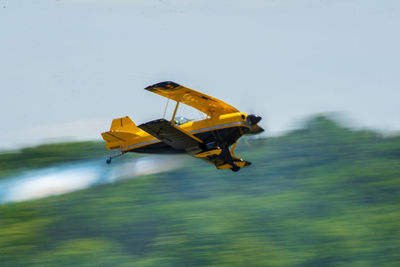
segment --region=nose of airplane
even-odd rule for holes
[[[251,114],[247,116],[247,120],[250,125],[254,125],[258,123],[262,118],[263,117],[253,114]]]

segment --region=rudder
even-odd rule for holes
[[[137,131],[141,131],[131,119],[128,116],[120,118],[117,118],[113,120],[109,131],[102,133],[102,137],[106,142],[106,146],[108,150],[124,147],[124,143],[128,141],[137,137],[138,136]]]

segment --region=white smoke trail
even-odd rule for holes
[[[149,157],[145,157],[134,160],[122,161],[121,162],[115,161],[110,165],[106,165],[104,160],[75,164],[63,165],[31,171],[28,171],[21,175],[10,177],[0,180],[0,203],[16,202],[37,199],[71,192],[88,188],[99,184],[110,183],[125,179],[133,178],[142,175],[146,175],[170,170],[179,166],[182,162],[183,158],[179,156],[153,156]]]

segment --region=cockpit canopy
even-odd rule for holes
[[[180,116],[179,117],[175,117],[174,122],[176,125],[181,125],[190,121],[191,121],[193,120]]]

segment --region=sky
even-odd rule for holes
[[[171,80],[223,100],[244,112],[260,114],[268,135],[280,134],[293,128],[303,119],[317,113],[338,112],[358,127],[372,128],[385,132],[400,131],[400,1],[394,0],[377,1],[365,0],[251,0],[247,1],[231,0],[108,0],[38,0],[32,1],[0,0],[0,149],[9,149],[45,142],[72,140],[101,139],[100,133],[109,129],[112,118],[129,115],[136,124],[163,117],[166,99],[142,89],[147,86],[162,81]]]

